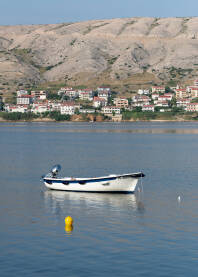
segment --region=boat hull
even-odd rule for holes
[[[85,192],[129,192],[133,193],[135,190],[136,186],[138,182],[138,178],[127,175],[123,176],[117,176],[100,178],[81,179],[77,179],[63,178],[59,179],[55,178],[44,178],[44,183],[46,187],[52,190],[72,191]]]

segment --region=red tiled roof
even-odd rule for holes
[[[97,101],[102,102],[107,101],[103,98],[97,97],[94,97],[93,101]]]

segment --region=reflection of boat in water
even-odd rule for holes
[[[61,168],[60,165],[55,165],[52,169],[49,174],[42,176],[43,180],[46,187],[52,190],[70,191],[87,192],[134,192],[139,178],[146,176],[142,172],[117,175],[112,175],[100,177],[86,178],[80,178],[68,177],[58,178],[57,175]]]
[[[67,206],[70,201],[75,205],[75,201],[78,205],[82,206],[97,207],[102,209],[108,206],[118,210],[123,209],[130,209],[137,210],[138,208],[138,202],[136,197],[135,194],[115,194],[115,195],[104,193],[93,193],[79,192],[77,195],[75,192],[63,191],[50,190],[46,190],[44,193],[45,203],[48,205],[52,206],[54,208],[58,206],[59,208],[63,208]]]

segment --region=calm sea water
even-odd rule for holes
[[[1,157],[0,172],[0,276],[102,276],[197,276],[198,270],[198,124],[193,123],[61,123],[0,123],[0,153]],[[83,193],[48,191],[40,181],[40,176],[48,171],[55,163],[61,163],[63,176],[97,176],[116,173],[134,172],[142,170],[146,175],[135,195]],[[72,232],[65,231],[64,218],[69,215],[74,218],[74,227]],[[181,201],[176,200],[181,196]]]

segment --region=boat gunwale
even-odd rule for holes
[[[54,183],[58,183],[66,181],[70,183],[78,183],[82,181],[83,182],[89,183],[93,182],[97,182],[110,181],[115,180],[121,178],[133,178],[138,179],[146,176],[141,172],[136,172],[138,173],[132,173],[117,175],[112,175],[100,177],[84,178],[65,177],[60,178],[48,177],[44,177],[43,180],[49,181],[53,181]]]

